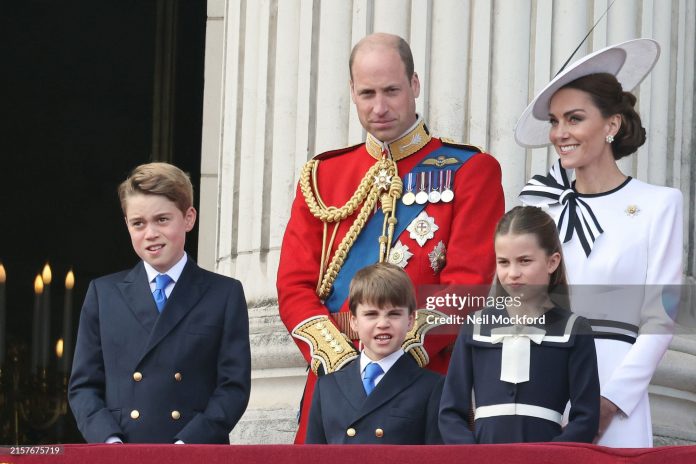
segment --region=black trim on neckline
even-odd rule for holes
[[[627,176],[626,180],[621,184],[613,189],[606,192],[603,192],[591,194],[586,194],[577,192],[575,185],[576,181],[573,181],[573,189],[576,193],[578,197],[589,198],[599,197],[612,194],[626,186],[632,179],[632,176]]]

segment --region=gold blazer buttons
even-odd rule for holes
[[[356,430],[353,428],[348,428],[346,432],[347,436],[352,437],[354,437],[356,434]]]
[[[379,428],[378,427],[375,431],[375,435],[378,439],[379,438],[383,437],[384,433],[383,429]]]
[[[179,420],[181,416],[180,412],[175,410],[171,412],[171,415],[172,419],[177,420]]]
[[[130,414],[131,419],[136,420],[140,417],[140,414],[138,410],[132,410]]]
[[[134,372],[132,377],[134,381],[139,382],[142,380],[143,376],[141,372]]]

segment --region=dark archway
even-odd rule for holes
[[[61,332],[63,283],[68,268],[75,268],[76,281],[73,326],[76,330],[81,301],[90,279],[133,266],[137,261],[124,226],[116,196],[116,186],[134,166],[155,159],[171,161],[190,173],[195,186],[199,185],[206,8],[206,1],[160,0],[122,0],[110,2],[29,0],[0,3],[0,45],[2,64],[0,80],[0,256],[7,273],[7,333],[10,343],[21,348],[24,357],[30,342],[34,277],[48,259],[53,269],[51,339],[56,340]],[[28,442],[63,441],[53,430],[28,435]],[[197,228],[188,238],[187,250],[195,259],[197,246]],[[167,153],[153,153],[166,140]],[[65,441],[75,441],[70,431],[65,430]],[[0,425],[0,439],[5,420]]]

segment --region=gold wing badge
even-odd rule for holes
[[[451,157],[446,157],[443,155],[441,155],[436,158],[430,158],[422,161],[421,165],[431,165],[440,168],[450,165],[460,164],[460,162],[457,158]]]
[[[347,363],[356,358],[359,354],[347,336],[341,332],[327,316],[316,316],[303,321],[291,331],[294,337],[304,341],[310,346],[311,364],[311,369],[316,374],[330,373],[339,370]]]
[[[434,310],[420,309],[416,311],[416,319],[412,328],[407,334],[402,346],[405,352],[410,353],[416,360],[420,367],[425,367],[429,362],[429,357],[423,345],[426,333],[432,329],[443,324],[437,321],[446,316],[444,313]]]

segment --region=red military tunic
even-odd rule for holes
[[[438,228],[433,237],[420,246],[406,229],[397,239],[413,254],[403,268],[417,287],[426,284],[459,285],[487,285],[492,282],[495,265],[493,238],[495,226],[504,211],[504,199],[501,183],[501,171],[498,162],[487,153],[476,153],[457,170],[452,180],[453,199],[450,203],[439,202],[425,205],[424,212],[433,219]],[[280,315],[289,332],[308,319],[317,316],[327,316],[331,314],[316,293],[322,255],[324,224],[310,212],[299,185],[282,245],[277,282]],[[375,164],[375,139],[368,134],[368,143],[320,155],[315,187],[325,205],[341,207],[350,199],[368,170]],[[422,161],[425,157],[444,145],[440,139],[430,137],[421,121],[413,130],[389,145],[392,157],[397,161],[399,176],[403,177]],[[427,368],[440,373],[447,372],[451,349],[457,334],[427,338],[424,345],[430,359]],[[296,443],[304,443],[306,424],[316,376],[310,370],[303,399]],[[331,258],[357,215],[359,208],[352,215],[341,222],[327,260]],[[442,240],[445,247],[445,264],[434,268],[429,255]],[[400,150],[397,143],[417,132],[419,142],[415,153],[409,154],[414,149]],[[294,338],[307,362],[311,362],[311,346],[304,341]],[[347,299],[339,312],[349,312]],[[335,224],[329,223],[327,242]],[[374,238],[374,246],[378,247],[378,237]]]

